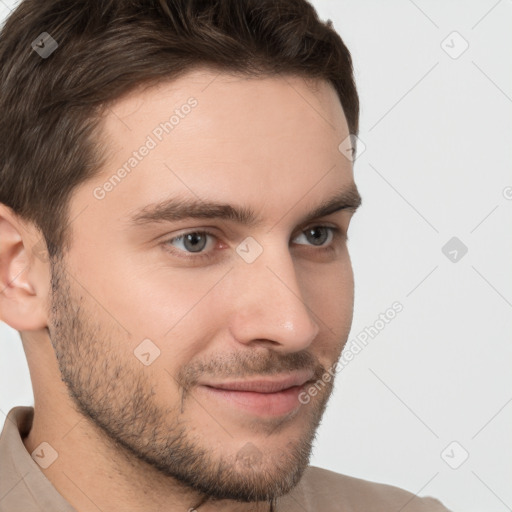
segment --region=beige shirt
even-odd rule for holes
[[[298,485],[288,494],[278,499],[276,512],[444,512],[449,512],[440,502],[432,498],[420,498],[404,490],[391,486],[372,482],[343,475],[309,465]],[[59,493],[27,451],[22,440],[29,433],[33,418],[33,407],[19,406],[10,410],[0,437],[0,512],[78,512]]]

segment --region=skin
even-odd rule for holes
[[[172,82],[138,89],[112,105],[104,117],[104,138],[111,153],[101,174],[77,188],[70,199],[72,246],[62,261],[48,262],[33,255],[40,236],[35,226],[16,217],[10,209],[0,204],[0,310],[2,319],[22,334],[34,391],[34,423],[23,444],[30,453],[45,441],[59,453],[54,463],[42,471],[62,495],[80,512],[103,510],[228,511],[269,511],[269,500],[286,493],[296,485],[308,463],[312,442],[333,386],[332,380],[305,405],[299,405],[290,414],[267,417],[249,412],[226,400],[212,398],[199,383],[206,380],[269,378],[308,369],[319,379],[338,359],[350,332],[353,310],[353,274],[345,236],[331,240],[326,230],[318,247],[305,229],[325,225],[340,228],[346,235],[353,212],[345,209],[302,225],[299,219],[335,191],[354,186],[352,164],[337,148],[349,133],[342,107],[332,85],[292,76],[247,79],[199,68]],[[263,219],[261,225],[251,228],[226,220],[198,219],[131,227],[127,219],[137,209],[173,195],[214,200],[250,207]],[[193,95],[199,103],[102,201],[92,194],[141,146],[154,128]],[[203,251],[212,257],[194,262],[189,246],[171,238],[202,228],[213,232]],[[235,250],[250,235],[264,250],[254,262],[246,263]],[[150,339],[161,354],[147,367],[133,353],[144,339]]]

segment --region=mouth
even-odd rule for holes
[[[201,384],[198,388],[205,392],[208,396],[225,407],[236,408],[257,416],[270,417],[283,416],[291,413],[300,407],[299,395],[312,380],[314,375],[312,371],[306,371],[269,378],[260,378],[252,380],[237,381],[209,382]]]

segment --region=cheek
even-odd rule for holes
[[[330,265],[316,268],[314,273],[304,274],[304,300],[317,318],[321,330],[316,347],[319,357],[324,357],[328,361],[332,361],[341,351],[348,338],[352,324],[354,300],[354,280],[352,268],[347,252],[342,258]]]
[[[81,273],[81,282],[86,282],[89,292],[104,309],[128,331],[133,340],[148,338],[166,343],[174,338],[181,336],[188,338],[188,334],[197,330],[198,326],[197,319],[208,315],[208,310],[205,306],[208,302],[211,290],[223,275],[222,271],[211,270],[203,272],[191,269],[173,268],[160,264],[142,264],[138,261],[132,261],[128,258],[119,259],[116,265],[112,265],[108,276],[102,276],[92,271],[95,264],[91,263]]]
[[[135,335],[131,338],[141,340],[148,338],[152,340],[160,351],[160,356],[155,362],[155,369],[167,370],[171,375],[176,375],[177,371],[207,350],[223,325],[221,311],[227,307],[221,296],[222,284],[220,280],[226,271],[194,272],[183,269],[164,269],[152,272],[146,270],[131,281],[131,292],[127,290],[131,313],[128,320]],[[162,377],[170,378],[167,372]]]
[[[304,299],[316,314],[320,315],[322,319],[334,328],[335,325],[343,325],[352,315],[354,296],[354,280],[352,267],[348,253],[345,249],[338,259],[327,265],[318,265],[314,268],[302,269],[298,278],[302,280],[304,292]]]

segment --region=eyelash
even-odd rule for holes
[[[213,251],[208,252],[188,253],[185,251],[178,249],[171,248],[171,243],[175,241],[183,238],[191,234],[208,235],[217,238],[215,234],[206,230],[193,230],[180,234],[180,235],[167,240],[163,242],[165,249],[170,252],[170,253],[186,260],[199,261],[213,258],[212,253]],[[300,234],[302,235],[307,231],[314,228],[321,228],[330,230],[333,235],[331,242],[326,246],[310,246],[313,247],[318,247],[318,251],[327,252],[335,250],[334,243],[341,238],[349,239],[340,228],[326,225],[313,225],[304,229]],[[183,253],[191,255],[189,256],[184,256]]]

